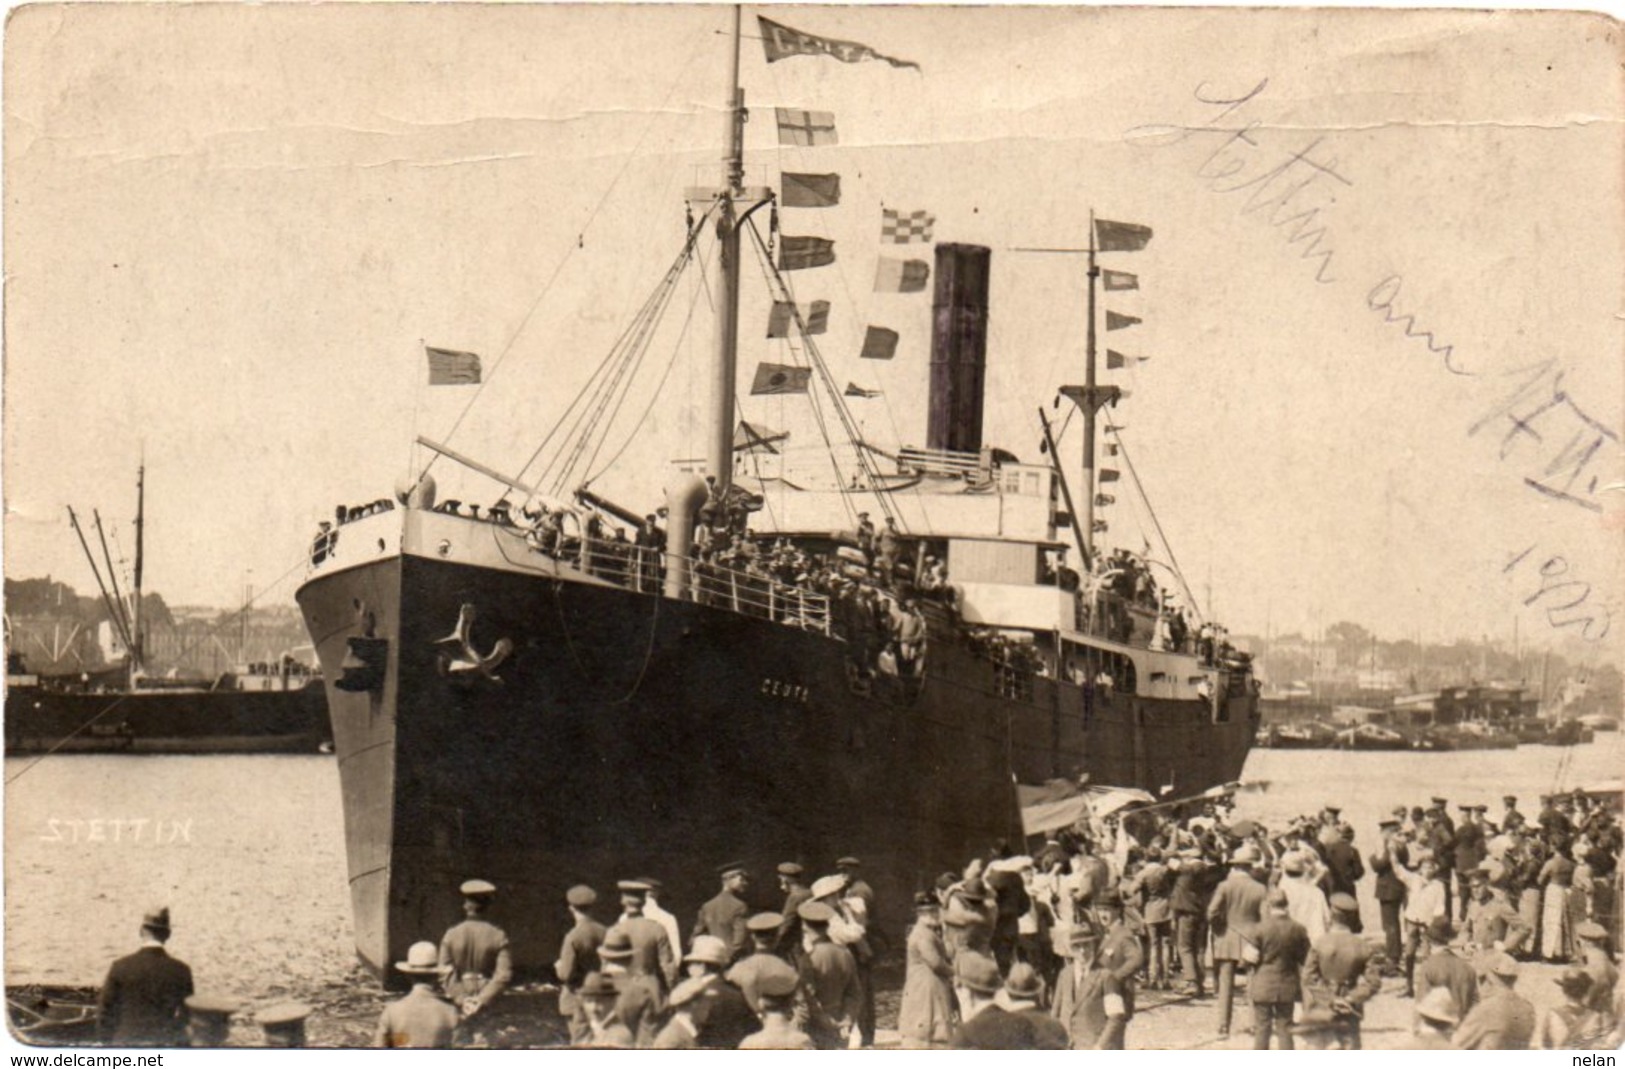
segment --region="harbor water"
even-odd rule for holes
[[[176,924],[170,949],[193,966],[200,989],[255,1001],[291,997],[332,1005],[337,990],[362,982],[352,949],[338,771],[331,756],[63,756],[5,761],[5,983],[96,986],[112,959],[134,948],[139,917],[151,905],[168,904]],[[1279,828],[1291,817],[1335,803],[1354,827],[1363,854],[1374,844],[1378,819],[1397,805],[1425,804],[1430,796],[1489,805],[1494,820],[1505,794],[1516,795],[1526,816],[1537,812],[1539,794],[1618,778],[1625,756],[1620,732],[1581,746],[1437,753],[1253,750],[1236,813]],[[1367,925],[1379,925],[1368,876],[1362,893]],[[699,902],[672,902],[667,904],[686,924]],[[807,859],[815,868],[834,859]]]

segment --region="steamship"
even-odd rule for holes
[[[297,598],[322,666],[340,771],[357,953],[377,972],[455,919],[458,883],[475,875],[495,882],[517,969],[546,968],[568,923],[561,905],[567,887],[650,873],[665,881],[667,901],[694,905],[715,893],[715,865],[740,858],[760,874],[793,857],[813,867],[858,854],[889,919],[939,874],[1002,844],[1023,848],[1018,786],[1057,780],[1140,788],[1169,800],[1237,780],[1259,725],[1256,687],[1245,656],[1169,637],[1165,602],[1123,593],[1094,538],[1098,410],[1120,398],[1095,377],[1096,240],[1088,253],[1088,331],[1080,346],[1084,385],[1062,388],[1084,422],[1083,471],[1067,472],[1051,444],[1042,463],[1026,463],[982,441],[990,256],[988,248],[946,242],[935,247],[927,445],[884,455],[859,444],[844,453],[839,478],[820,488],[749,473],[740,460],[735,392],[742,251],[776,194],[743,182],[744,103],[735,74],[721,182],[688,194],[693,220],[673,271],[705,263],[718,311],[706,460],[669,476],[663,501],[627,507],[578,484],[562,496],[424,438],[423,446],[488,478],[504,500],[483,510],[438,497],[432,476],[405,478],[392,497],[341,515],[318,536]],[[765,576],[736,555],[712,556],[720,528],[748,516],[720,538],[809,562],[805,574]],[[900,666],[875,629],[875,603],[925,624]],[[808,337],[809,379],[845,427],[856,427]],[[881,549],[858,533],[860,511],[880,518]],[[789,296],[771,261],[763,266],[768,295]],[[946,565],[948,590],[927,590],[926,571]],[[609,536],[612,527],[644,529],[635,540]],[[738,12],[731,40],[738,72]]]
[[[105,667],[76,673],[41,674],[29,671],[22,654],[14,649],[9,617],[6,626],[6,670],[3,726],[5,756],[74,753],[169,754],[258,753],[318,753],[328,745],[323,687],[304,664],[285,654],[281,661],[248,664],[210,678],[185,678],[147,673],[142,584],[144,565],[144,464],[138,473],[133,589],[121,592],[99,513],[93,514],[106,579],[77,516],[70,507],[69,515],[108,613],[98,630]]]

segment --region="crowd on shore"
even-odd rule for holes
[[[1443,1049],[1614,1049],[1625,1039],[1618,968],[1619,815],[1583,795],[1555,795],[1527,820],[1510,797],[1494,821],[1473,803],[1451,818],[1445,798],[1382,820],[1377,842],[1363,850],[1335,805],[1275,828],[1235,817],[1229,799],[1121,811],[1066,828],[1029,855],[998,846],[913,896],[914,921],[900,944],[905,969],[896,1029],[904,1047],[1123,1049],[1148,990],[1190,1004],[1213,1000],[1213,1037],[1229,1036],[1238,999],[1251,1005],[1252,1045],[1360,1048],[1365,1007],[1379,992],[1412,1000],[1413,1033],[1402,1046]],[[648,877],[619,880],[612,897],[582,884],[569,889],[561,906],[572,919],[554,964],[559,1014],[570,1046],[609,1048],[843,1049],[875,1045],[876,957],[896,951],[858,858],[844,857],[817,879],[794,861],[777,866],[779,908],[753,911],[746,865],[721,866],[719,893],[700,907],[688,933],[660,902],[661,883]],[[536,1011],[513,997],[507,937],[492,917],[496,887],[475,879],[462,884],[466,918],[435,941],[424,939],[395,967],[413,989],[383,1011],[373,1038],[379,1047],[496,1046],[516,1014]],[[193,994],[189,969],[165,955],[167,910],[143,919],[143,949],[113,965],[101,996],[102,1037],[125,1045],[219,1045],[233,1006]],[[1532,962],[1545,962],[1562,999],[1540,1013],[1515,987]],[[1360,898],[1369,866],[1383,931],[1363,933]]]

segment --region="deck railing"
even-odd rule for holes
[[[830,634],[830,597],[756,573],[696,560],[690,563],[689,595],[695,602],[790,626]],[[619,540],[561,537],[550,547],[534,535],[528,539],[534,550],[561,561],[572,562],[584,572],[637,592],[658,595],[663,591],[666,568],[664,551]]]

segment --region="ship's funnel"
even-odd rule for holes
[[[978,453],[982,445],[983,407],[988,307],[990,248],[965,244],[942,244],[937,246],[931,358],[930,403],[927,432],[927,449]]]

